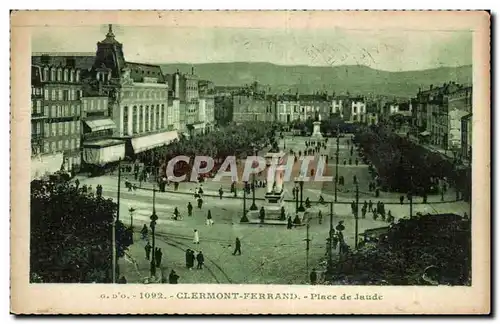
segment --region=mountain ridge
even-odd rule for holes
[[[406,71],[391,71],[379,70],[362,65],[316,66],[298,65],[292,66],[280,65],[264,62],[227,62],[225,63],[177,64],[173,63],[159,64],[164,73],[174,73],[178,68],[181,73],[190,73],[192,67],[200,78],[212,81],[217,86],[242,86],[256,81],[261,84],[269,86],[271,93],[291,92],[312,93],[319,91],[360,94],[362,95],[375,94],[403,97],[413,96],[418,92],[419,88],[423,89],[428,88],[431,84],[435,86],[452,81],[462,84],[472,84],[472,65],[453,67],[441,67],[430,69]]]

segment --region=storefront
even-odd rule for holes
[[[159,146],[167,145],[176,140],[178,140],[178,131],[166,131],[168,132],[163,132],[150,135],[143,136],[137,137],[131,139],[131,143],[134,153],[135,154],[149,150]]]
[[[103,166],[109,163],[124,159],[125,155],[125,142],[121,140],[113,139],[103,139],[90,142],[83,142],[83,159],[85,163],[97,166]]]

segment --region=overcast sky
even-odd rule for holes
[[[122,43],[126,60],[147,63],[199,63],[222,62],[267,62],[284,65],[308,65],[321,66],[350,64],[362,64],[373,68],[391,71],[419,70],[444,66],[456,66],[472,64],[472,32],[440,31],[431,32],[396,30],[375,31],[337,29],[321,30],[275,29],[181,28],[122,26],[112,26],[117,40]],[[32,31],[32,52],[95,52],[97,41],[104,39],[107,29],[107,25],[87,27],[38,27]]]

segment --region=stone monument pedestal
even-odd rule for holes
[[[321,121],[314,121],[313,124],[313,132],[311,136],[310,141],[314,143],[315,144],[322,143],[324,140],[323,136],[320,129]]]

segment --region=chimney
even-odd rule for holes
[[[194,75],[194,67],[192,67],[191,72],[192,75]]]

